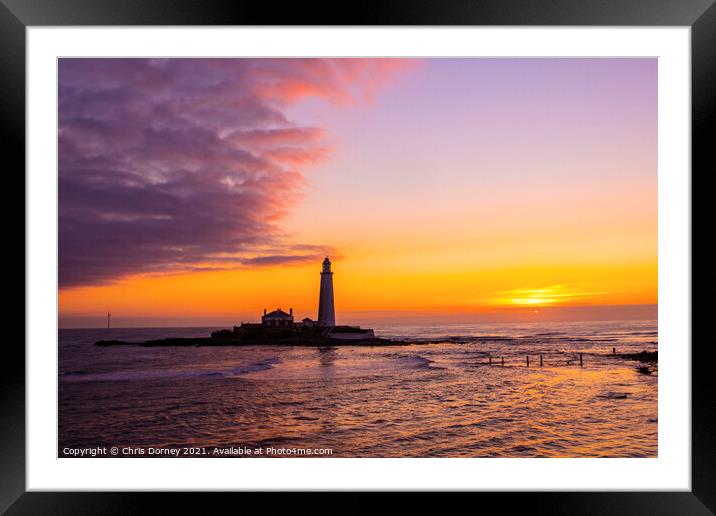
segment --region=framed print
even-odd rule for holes
[[[251,6],[152,2],[145,6],[69,0],[61,3],[3,1],[2,38],[4,137],[26,175],[25,349],[9,348],[3,447],[3,507],[11,514],[136,512],[144,502],[127,491],[476,491],[491,498],[526,491],[523,504],[549,504],[558,513],[711,514],[714,507],[713,405],[706,372],[712,352],[692,336],[692,172],[712,163],[707,131],[712,122],[716,9],[710,3],[566,2],[424,3],[409,10],[389,1],[344,20],[312,7],[276,12]]]

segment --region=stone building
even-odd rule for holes
[[[288,314],[280,308],[269,313],[264,308],[264,314],[261,318],[262,326],[269,327],[292,327],[294,319],[293,314],[293,310],[291,307]]]

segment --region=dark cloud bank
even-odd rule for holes
[[[327,249],[320,245],[288,245],[279,224],[296,200],[303,184],[302,168],[325,158],[328,152],[321,129],[298,126],[286,118],[285,107],[306,96],[318,96],[341,104],[369,94],[399,64],[391,60],[253,59],[61,59],[59,66],[59,282],[61,287],[101,284],[137,273],[266,266],[300,262],[318,257]]]

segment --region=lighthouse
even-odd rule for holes
[[[321,277],[319,303],[318,320],[319,325],[326,326],[335,326],[334,295],[332,278],[331,263],[327,256],[323,261]]]

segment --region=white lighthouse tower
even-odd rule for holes
[[[332,278],[331,263],[327,256],[323,262],[321,277],[319,302],[318,321],[319,325],[335,327],[334,295]]]

